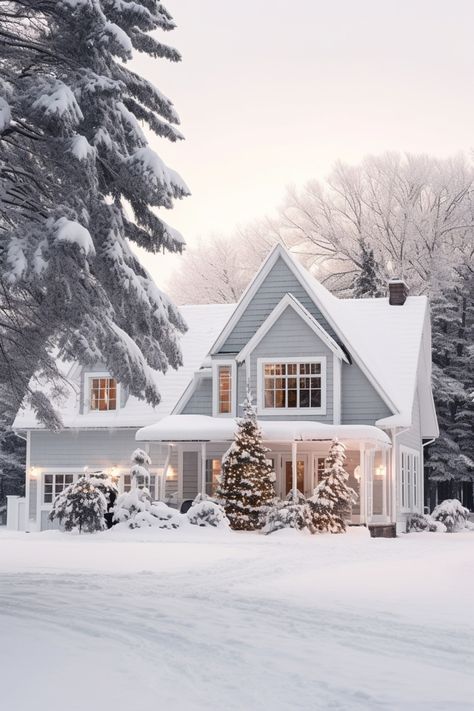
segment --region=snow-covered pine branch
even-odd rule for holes
[[[45,380],[59,377],[50,356],[55,346],[66,357],[80,358],[86,365],[99,360],[135,395],[156,404],[160,399],[150,369],[164,370],[181,365],[178,335],[186,326],[168,298],[154,286],[149,276],[131,250],[128,239],[151,252],[182,250],[183,237],[163,220],[155,208],[171,208],[174,201],[190,193],[185,183],[149,146],[143,128],[144,123],[160,137],[174,141],[183,138],[176,127],[180,121],[172,102],[148,81],[129,69],[126,63],[136,50],[177,62],[180,54],[161,41],[158,32],[172,30],[175,25],[168,11],[157,0],[52,0],[46,4],[29,0],[13,0],[0,10],[2,52],[0,62],[0,149],[3,168],[0,177],[0,228],[2,239],[0,254],[0,331],[3,339],[0,355],[0,384],[10,390],[14,410],[37,389],[31,378],[39,368]],[[52,418],[46,404],[36,398],[38,415]]]

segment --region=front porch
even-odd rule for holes
[[[346,470],[349,474],[349,485],[358,493],[358,502],[351,511],[350,524],[389,524],[393,522],[394,488],[391,484],[392,479],[390,450],[392,446],[386,433],[376,427],[323,425],[314,422],[280,421],[262,421],[263,439],[276,474],[275,489],[277,497],[284,498],[291,492],[301,491],[306,497],[311,496],[324,471],[324,463],[332,441],[336,436],[346,447]],[[158,424],[140,430],[136,438],[144,442],[160,442],[167,450],[160,486],[160,498],[171,499],[179,506],[199,493],[214,495],[221,470],[221,460],[232,440],[235,427],[235,420],[183,415],[166,418]]]

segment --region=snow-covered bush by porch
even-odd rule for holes
[[[231,526],[234,530],[256,530],[263,526],[266,507],[273,503],[275,496],[274,484],[275,475],[270,462],[266,456],[268,449],[263,446],[261,430],[257,421],[256,411],[249,394],[244,403],[244,417],[238,419],[238,426],[234,441],[223,458],[221,479],[217,493],[217,498],[223,505]]]
[[[263,533],[268,534],[280,530],[290,528],[298,530],[308,530],[314,534],[314,529],[311,510],[306,499],[302,493],[297,491],[295,497],[292,490],[288,495],[285,501],[276,502],[275,504],[267,509]]]
[[[58,520],[61,526],[67,531],[75,530],[89,532],[103,531],[106,527],[105,516],[107,509],[107,501],[102,491],[92,483],[88,476],[84,475],[64,489],[55,499],[49,516],[50,520]]]
[[[314,494],[308,501],[313,517],[313,524],[316,530],[323,532],[340,533],[346,531],[346,521],[350,514],[351,506],[357,502],[357,494],[347,483],[349,476],[343,467],[346,458],[344,445],[336,439],[331,444],[328,456],[325,461],[325,467],[321,480],[314,490]]]
[[[150,474],[147,467],[151,466],[151,460],[148,454],[144,450],[137,448],[131,455],[132,466],[130,472],[132,489],[136,487],[149,490],[150,484]]]
[[[198,494],[186,515],[191,524],[203,527],[227,528],[231,525],[226,515],[223,506],[212,499],[204,495]]]
[[[459,500],[455,499],[446,499],[435,507],[432,513],[432,518],[439,522],[443,523],[446,527],[447,532],[454,532],[459,531],[465,528],[468,521],[469,510],[463,506]]]
[[[435,520],[432,516],[425,514],[414,513],[407,519],[407,532],[421,532],[425,531],[432,532],[446,532],[446,526],[440,521]]]

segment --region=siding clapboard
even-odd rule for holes
[[[183,488],[183,499],[194,499],[198,492],[198,452],[188,451],[183,451],[183,470],[182,474]]]

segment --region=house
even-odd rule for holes
[[[69,363],[67,375],[72,391],[60,409],[66,429],[56,434],[41,427],[29,409],[20,410],[13,427],[27,439],[27,480],[25,501],[10,501],[12,527],[25,507],[23,526],[32,531],[49,527],[48,513],[55,495],[85,468],[109,470],[124,490],[129,486],[129,455],[138,443],[152,456],[152,494],[178,506],[201,491],[213,495],[220,471],[221,459],[234,435],[236,418],[248,389],[254,396],[265,442],[276,473],[276,493],[282,498],[295,488],[309,495],[320,477],[331,441],[336,437],[345,443],[350,483],[360,496],[352,512],[351,523],[388,527],[403,532],[408,514],[423,511],[423,447],[439,435],[431,387],[431,342],[429,304],[425,296],[410,297],[402,280],[390,281],[388,298],[366,299],[338,299],[317,281],[289,252],[279,245],[269,254],[237,305],[183,306],[182,313],[190,328],[182,341],[184,368],[156,376],[163,398],[156,409],[130,396],[99,364],[90,370]]]

